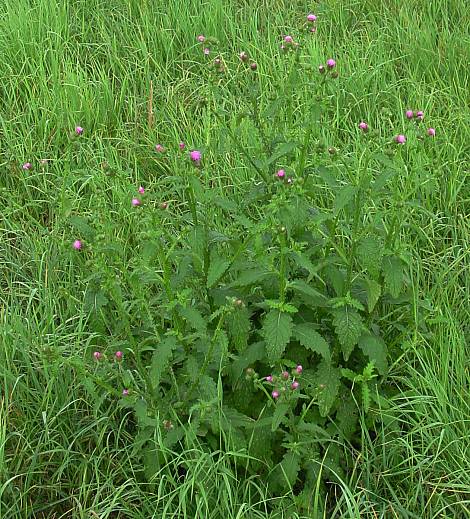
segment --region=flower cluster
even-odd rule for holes
[[[289,35],[285,35],[283,39],[283,43],[281,45],[281,50],[284,52],[288,52],[293,51],[297,49],[299,45],[299,43],[294,41],[293,37]]]
[[[306,18],[307,20],[307,25],[311,33],[315,33],[317,29],[315,23],[317,19],[317,17],[315,14],[311,13],[309,13]]]
[[[303,372],[303,367],[299,363],[291,372],[284,370],[277,376],[272,374],[265,377],[265,381],[272,387],[271,395],[274,400],[277,400],[283,396],[281,395],[287,395],[289,390],[294,391],[298,389],[300,385],[297,379]]]

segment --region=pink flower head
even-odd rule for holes
[[[121,351],[117,351],[115,354],[116,359],[118,360],[122,360],[123,356],[123,352]]]
[[[23,164],[22,167],[23,170],[30,170],[32,168],[32,164],[29,162],[27,162]]]
[[[298,389],[299,385],[299,382],[297,381],[293,381],[291,385],[291,389],[294,390]]]
[[[412,110],[408,110],[405,112],[406,118],[411,119],[413,118],[414,114]]]
[[[422,111],[417,111],[416,113],[416,117],[421,120],[424,118],[424,112]]]
[[[279,392],[275,390],[276,391],[272,391],[271,396],[272,394],[273,399],[278,399],[279,395]]]
[[[299,364],[299,365],[296,366],[295,370],[297,374],[301,374],[303,371],[303,366]]]
[[[406,142],[406,138],[405,136],[400,134],[401,135],[397,135],[395,138],[396,143],[400,144],[404,144]]]
[[[285,380],[287,380],[289,377],[289,373],[288,371],[284,371],[281,373],[281,377]]]
[[[430,136],[434,137],[436,132],[434,128],[428,128],[427,133]]]
[[[98,351],[95,351],[93,354],[93,356],[97,361],[101,359],[102,357],[102,353]]]
[[[122,394],[124,396],[128,396],[129,394],[129,390],[127,389],[123,389]]]
[[[274,376],[271,375],[267,376],[265,380],[270,383],[274,382],[273,381],[273,377]]]
[[[202,43],[206,40],[205,36],[201,34],[202,35],[198,35],[197,38],[197,40],[201,43]]]
[[[190,160],[197,165],[200,163],[202,156],[201,152],[197,150],[194,150],[190,152],[189,157],[190,155]]]
[[[180,142],[179,144],[179,148],[180,150],[184,150],[186,145],[185,144],[184,142]]]
[[[80,250],[82,247],[82,242],[78,239],[74,241],[72,247],[76,250]]]
[[[203,49],[204,56],[205,54],[206,56],[210,54],[210,49],[206,47],[206,48]]]
[[[362,121],[361,121],[358,126],[359,126],[359,127],[362,131],[367,132],[368,130],[368,124],[366,122]]]
[[[76,126],[75,131],[75,133],[79,136],[83,134],[84,130],[81,126]]]
[[[284,37],[284,41],[287,43],[293,43],[293,38],[291,36],[287,35]]]
[[[278,178],[282,178],[281,179],[285,177],[285,170],[283,169],[279,169],[281,170],[278,170],[276,174]]]
[[[317,18],[315,14],[311,13],[307,15],[307,21],[311,22],[315,22]]]
[[[327,63],[327,67],[330,69],[331,69],[335,68],[336,64],[335,60],[330,58],[331,59],[328,59],[326,63]]]
[[[136,207],[141,205],[141,201],[137,198],[133,197],[131,202],[132,206]]]
[[[141,186],[138,188],[138,192],[143,195],[145,192],[145,190],[143,186]]]
[[[155,148],[156,152],[163,153],[164,151],[164,146],[160,144],[156,144]]]

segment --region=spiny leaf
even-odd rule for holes
[[[211,288],[217,283],[227,270],[230,265],[230,261],[216,254],[211,255],[210,263],[207,275],[207,287]]]
[[[336,311],[333,322],[339,341],[342,347],[343,355],[346,361],[348,359],[363,331],[363,325],[361,317],[356,311],[347,306],[346,306]]]
[[[385,342],[379,337],[368,333],[360,336],[358,344],[363,353],[374,363],[376,369],[381,375],[385,375],[388,367],[387,358],[387,348]]]
[[[357,247],[357,254],[360,265],[368,271],[372,277],[376,278],[379,274],[383,255],[383,244],[377,235],[369,234],[360,240]]]
[[[278,310],[271,310],[266,316],[263,325],[263,334],[266,340],[266,351],[269,363],[274,363],[280,360],[290,339],[292,331],[292,319],[290,315],[283,313]]]
[[[303,323],[295,326],[294,331],[294,335],[299,342],[306,348],[317,353],[323,357],[326,361],[330,362],[330,351],[329,346],[325,339],[316,331],[314,325],[310,323]]]
[[[329,362],[322,360],[318,366],[315,377],[318,388],[319,388],[318,399],[319,410],[322,417],[326,417],[333,404],[334,404],[337,397],[340,385],[340,373],[339,369],[332,366]]]
[[[285,402],[280,402],[275,405],[275,408],[274,413],[272,419],[272,424],[271,429],[274,433],[279,427],[286,414],[290,407],[289,403]]]
[[[177,346],[177,342],[175,337],[170,336],[164,339],[158,346],[153,355],[150,370],[150,379],[154,388],[158,388],[163,374],[168,368],[173,351]]]
[[[399,257],[393,256],[386,256],[383,261],[383,270],[385,285],[388,291],[393,298],[397,298],[401,292],[404,280],[404,273],[403,264]]]
[[[245,308],[236,308],[227,318],[227,328],[229,336],[237,351],[241,352],[246,348],[250,331],[251,325],[248,310]]]
[[[199,332],[205,333],[207,329],[207,323],[199,311],[193,306],[188,307],[179,307],[178,311],[183,318],[192,326],[192,328]]]
[[[367,303],[369,314],[373,311],[380,297],[382,288],[380,284],[377,281],[369,279],[365,279],[366,285]]]
[[[352,185],[345,185],[338,191],[334,201],[333,207],[333,211],[336,215],[350,203],[354,198],[357,192],[357,187]]]

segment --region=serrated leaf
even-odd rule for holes
[[[398,257],[394,256],[388,256],[383,259],[383,271],[385,286],[388,291],[393,298],[397,298],[401,292],[404,280],[404,270],[402,261]]]
[[[333,323],[337,335],[342,348],[344,359],[348,360],[363,331],[363,325],[361,316],[354,310],[347,306],[339,309],[335,312]]]
[[[190,324],[192,328],[201,333],[205,333],[207,329],[207,324],[206,320],[196,308],[192,306],[188,307],[179,307],[178,311],[183,318]]]
[[[323,418],[327,416],[337,397],[340,385],[340,370],[332,366],[329,362],[322,360],[318,366],[315,376],[316,384],[319,389],[318,396],[318,402],[320,414]]]
[[[231,341],[235,346],[236,350],[240,352],[246,348],[248,340],[251,324],[248,311],[246,308],[237,308],[226,318],[227,326],[227,330],[230,337]]]
[[[229,285],[232,287],[242,287],[254,284],[262,280],[272,273],[264,269],[252,268],[239,272],[237,278]]]
[[[286,142],[282,144],[278,147],[273,155],[266,160],[266,165],[268,166],[280,158],[290,153],[296,148],[297,144],[296,142]]]
[[[357,192],[357,187],[352,185],[344,185],[337,193],[333,205],[333,211],[335,215],[336,215],[350,203],[354,198]]]
[[[304,281],[299,279],[292,281],[288,287],[301,294],[307,298],[308,302],[311,306],[322,306],[326,304],[327,298],[322,294]]]
[[[382,288],[380,284],[376,280],[366,279],[365,281],[366,285],[367,303],[369,314],[373,311],[380,297]]]
[[[280,360],[290,339],[292,331],[292,317],[288,314],[283,313],[278,310],[271,310],[265,317],[263,325],[263,335],[266,340],[266,352],[269,363],[274,363]]]
[[[262,359],[265,355],[265,345],[264,341],[255,343],[249,344],[242,354],[235,359],[230,367],[230,371],[232,382],[237,381],[239,377],[246,368],[253,364],[257,361]]]
[[[330,362],[330,349],[328,344],[324,338],[316,331],[314,325],[310,323],[303,323],[295,326],[294,329],[294,336],[304,347],[321,355],[326,361]]]
[[[109,303],[108,299],[105,295],[100,289],[96,290],[91,288],[88,288],[85,294],[83,306],[84,311],[88,313],[92,311],[98,312],[98,311]]]
[[[326,166],[320,166],[314,170],[317,175],[330,187],[333,188],[337,188],[338,186],[338,182],[336,178],[334,173],[331,170],[331,169]]]
[[[94,228],[89,225],[87,219],[78,215],[74,215],[69,217],[68,222],[80,235],[88,240],[92,240],[94,236],[95,232]]]
[[[375,180],[372,185],[372,193],[377,193],[382,190],[390,179],[396,174],[396,170],[394,169],[386,169],[381,173],[379,174]],[[394,167],[393,163],[392,161],[392,166]]]
[[[358,420],[358,412],[356,403],[350,394],[347,395],[341,394],[340,402],[336,414],[336,424],[342,435],[347,439],[351,439],[357,428]]]
[[[388,369],[387,354],[387,348],[385,342],[380,337],[367,333],[369,334],[364,334],[359,338],[358,345],[365,355],[373,362],[376,369],[381,375],[385,375]]]
[[[281,402],[276,404],[275,403],[275,408],[274,413],[272,418],[272,422],[271,429],[273,432],[277,430],[289,409],[290,407],[289,403],[285,402]]]
[[[295,485],[300,468],[300,455],[289,450],[284,456],[282,460],[279,465],[284,480],[288,485],[291,489]]]
[[[158,388],[162,376],[168,368],[173,351],[177,346],[177,342],[175,337],[170,336],[164,339],[157,347],[153,354],[152,359],[149,376],[154,388]]]
[[[383,254],[383,244],[377,235],[369,234],[360,240],[357,246],[357,254],[360,265],[368,271],[372,277],[377,278],[379,274],[381,266]]]
[[[226,272],[230,265],[230,261],[226,259],[215,254],[213,254],[210,259],[210,263],[207,275],[207,287],[212,288],[220,279]]]

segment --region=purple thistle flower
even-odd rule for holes
[[[78,239],[74,241],[72,247],[76,250],[80,250],[82,247],[82,242]]]
[[[127,389],[123,389],[122,394],[124,397],[129,395],[129,390]]]
[[[102,353],[98,351],[95,351],[93,354],[93,356],[97,361],[101,359],[102,357]]]
[[[400,144],[404,144],[406,141],[406,137],[404,135],[400,134],[395,137],[395,139],[396,143]]]
[[[143,186],[141,186],[138,188],[138,192],[143,195],[145,192],[145,190]]]
[[[121,351],[117,351],[115,354],[116,359],[118,360],[122,360],[123,356],[123,352]]]
[[[206,48],[203,49],[203,51],[204,55],[208,56],[210,53],[210,49],[206,47]]]
[[[307,21],[311,22],[315,22],[317,18],[315,14],[311,13],[307,15]]]
[[[428,128],[427,133],[429,136],[434,137],[436,132],[434,128]]]
[[[273,381],[273,377],[274,376],[270,375],[266,377],[265,380],[270,383],[274,382]]]
[[[30,170],[32,168],[32,164],[29,162],[27,162],[23,164],[22,167],[23,170]]]
[[[424,117],[424,112],[422,111],[417,111],[416,114],[416,118],[420,119],[421,121]]]
[[[301,374],[303,371],[303,366],[299,364],[299,365],[296,366],[295,370],[297,374]]]
[[[195,165],[199,165],[201,160],[202,156],[201,152],[198,150],[192,150],[189,155],[190,159]]]
[[[284,41],[287,43],[293,43],[293,38],[291,36],[287,35],[284,37]]]
[[[197,38],[197,40],[201,43],[202,43],[206,40],[205,36],[201,34],[202,35],[198,35]]]
[[[165,149],[164,150],[164,146],[160,144],[156,144],[155,149],[156,152],[163,153]]]
[[[75,131],[75,133],[79,136],[83,134],[84,130],[81,126],[76,126]]]
[[[295,381],[293,383],[292,381],[291,388],[293,390],[294,390],[298,389],[299,385],[299,382]]]
[[[281,179],[285,177],[285,170],[283,169],[281,169],[277,171],[276,176]]]
[[[327,63],[327,67],[330,69],[331,69],[335,68],[336,64],[335,60],[330,58],[331,59],[328,59],[326,63]]]
[[[131,202],[132,206],[136,207],[141,205],[141,201],[137,198],[133,197],[135,198],[132,198]]]
[[[256,62],[252,62],[250,65],[251,70],[255,71],[257,68],[257,64]]]
[[[179,148],[180,150],[184,150],[186,146],[184,142],[180,142],[179,144]]]
[[[412,110],[407,110],[405,113],[407,119],[412,119],[414,116],[414,114]]]
[[[278,399],[279,395],[279,392],[275,390],[275,392],[274,390],[271,394],[273,398],[274,399]]]
[[[367,132],[368,130],[368,124],[366,122],[362,121],[361,121],[358,126],[359,126],[359,127],[362,131]]]
[[[288,371],[284,371],[281,373],[281,377],[285,380],[288,380],[289,378],[289,373]]]

